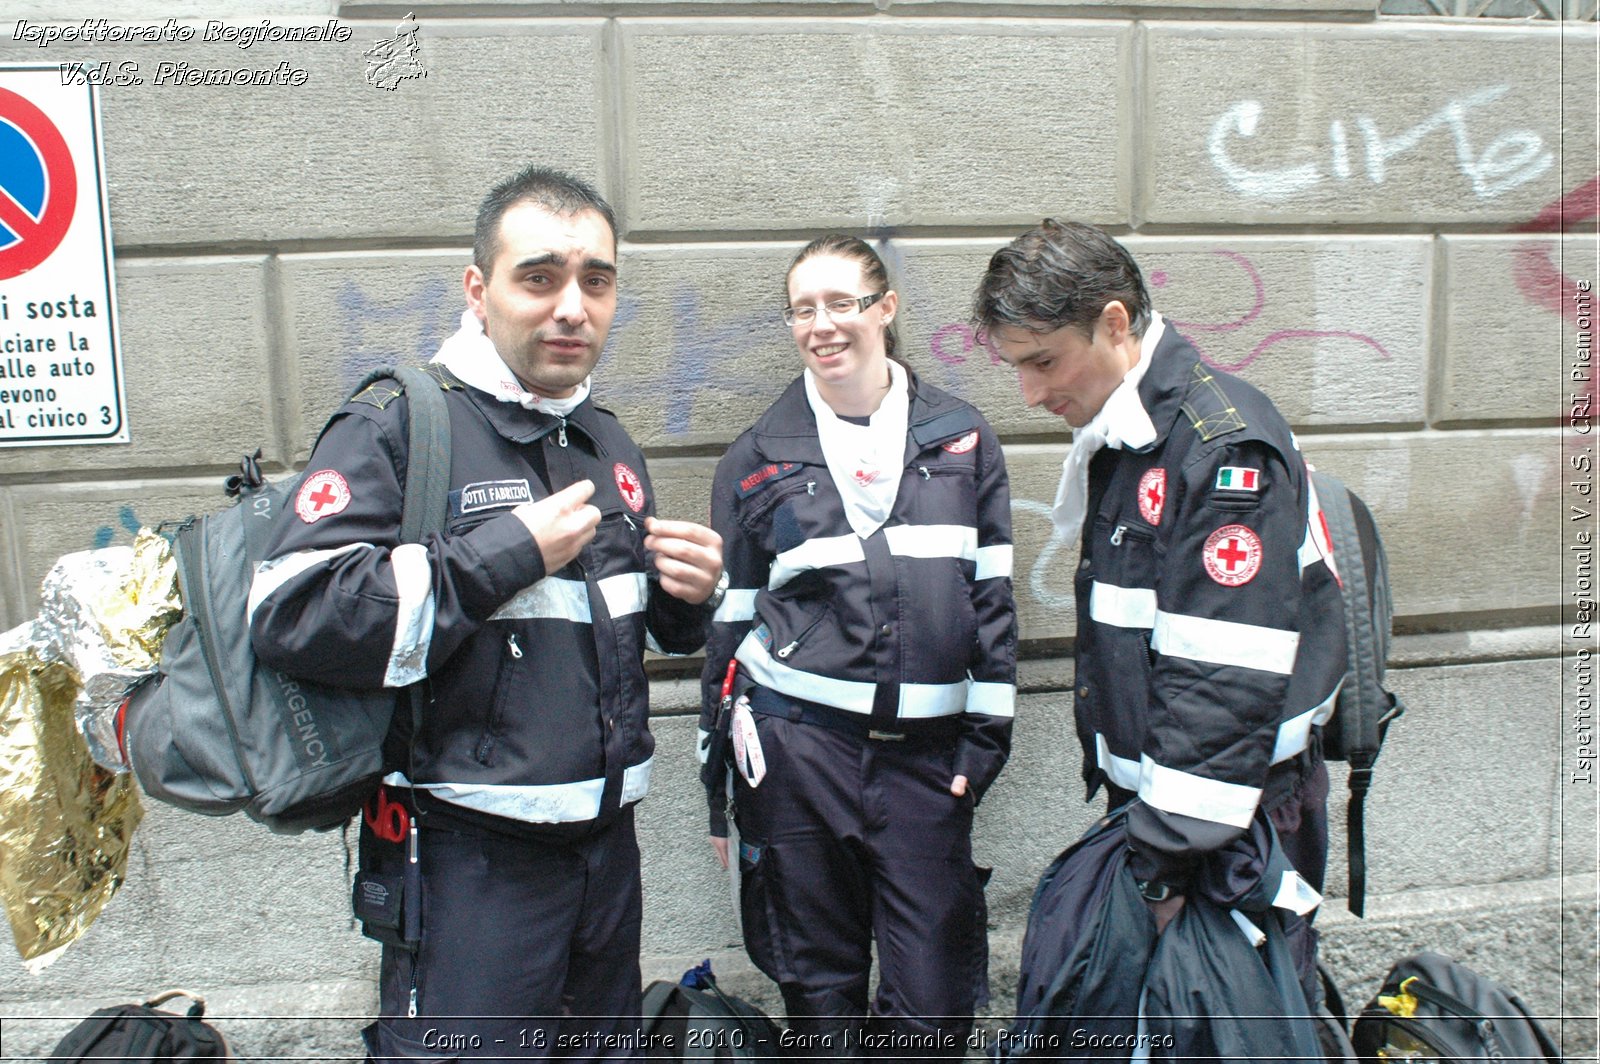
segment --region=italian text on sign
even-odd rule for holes
[[[93,85],[63,85],[58,67],[0,65],[0,447],[128,442],[123,379],[118,339],[111,237],[106,201],[96,89]]]

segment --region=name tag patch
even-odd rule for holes
[[[785,462],[781,463],[769,463],[742,477],[738,483],[738,493],[741,498],[747,497],[766,483],[792,474],[800,469],[801,465],[797,463]]]
[[[528,480],[524,479],[500,480],[469,483],[456,492],[451,492],[454,514],[458,516],[491,509],[512,507],[533,500]]]

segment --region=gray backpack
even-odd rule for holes
[[[163,643],[159,675],[139,688],[128,701],[120,732],[125,754],[145,794],[170,804],[207,815],[228,815],[241,809],[277,834],[336,827],[356,813],[375,790],[385,770],[383,746],[398,699],[408,702],[414,719],[420,716],[422,689],[370,691],[341,690],[294,679],[255,660],[245,607],[257,564],[264,558],[275,522],[299,486],[299,477],[267,484],[254,458],[247,457],[226,488],[237,504],[216,514],[185,520],[176,533],[174,547],[184,614]],[[414,543],[443,528],[447,513],[450,466],[449,418],[439,381],[420,368],[375,370],[356,388],[356,394],[379,381],[397,380],[408,395],[410,445],[400,540]]]
[[[1369,508],[1337,478],[1320,471],[1312,471],[1312,478],[1321,504],[1340,577],[1349,672],[1339,694],[1333,715],[1323,730],[1324,756],[1329,759],[1349,762],[1349,798],[1347,819],[1349,911],[1363,916],[1366,879],[1364,832],[1364,805],[1376,761],[1391,723],[1405,712],[1404,703],[1384,686],[1386,662],[1391,634],[1392,606],[1384,547]]]

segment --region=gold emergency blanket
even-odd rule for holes
[[[131,839],[142,815],[135,778],[130,772],[114,773],[96,763],[91,746],[106,764],[121,766],[115,735],[115,710],[130,688],[155,671],[166,632],[181,614],[170,547],[160,536],[144,531],[131,547],[113,547],[63,556],[46,576],[41,589],[41,613],[35,620],[0,636],[0,895],[20,954],[30,971],[42,970],[87,929],[124,880]]]
[[[73,702],[79,688],[75,673],[62,663],[42,661],[33,645],[0,653],[0,893],[19,953],[32,971],[41,969],[84,932],[123,881],[132,834],[142,815],[133,775],[110,773],[93,763],[73,721]]]

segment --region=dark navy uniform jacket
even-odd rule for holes
[[[1247,829],[1258,808],[1269,811],[1286,798],[1319,752],[1312,732],[1328,718],[1346,666],[1339,593],[1304,460],[1286,423],[1268,399],[1251,385],[1201,365],[1192,346],[1169,326],[1138,389],[1158,437],[1144,452],[1104,449],[1091,461],[1089,506],[1077,579],[1076,720],[1090,792],[1104,780],[1143,799],[1129,813],[1128,830],[1136,877],[1182,883],[1197,856],[1228,844]]]
[[[406,397],[382,382],[346,403],[317,444],[302,485],[251,588],[252,636],[261,660],[294,676],[346,687],[398,687],[427,679],[433,696],[410,760],[417,785],[450,807],[527,824],[585,825],[607,822],[648,788],[654,741],[647,727],[648,685],[641,661],[648,633],[666,652],[691,653],[702,644],[709,612],[666,595],[643,546],[644,518],[654,513],[655,497],[641,453],[612,414],[586,400],[566,418],[524,409],[463,385],[439,367],[430,367],[446,390],[452,445],[449,527],[418,545],[397,542],[407,460]],[[595,538],[564,569],[548,574],[532,535],[510,511],[587,478],[596,486],[591,502],[603,513]]]
[[[737,438],[716,468],[711,525],[721,534],[730,586],[708,639],[700,754],[706,758],[728,661],[736,655],[743,675],[765,689],[848,713],[885,733],[902,733],[936,718],[961,720],[953,772],[967,776],[977,798],[992,784],[1008,756],[1015,697],[1016,620],[1010,580],[1012,564],[1008,482],[999,439],[975,408],[907,374],[911,393],[904,467],[895,505],[883,527],[864,539],[852,531],[826,463],[802,380],[798,377],[752,428]],[[712,832],[725,832],[720,787],[711,787]]]

